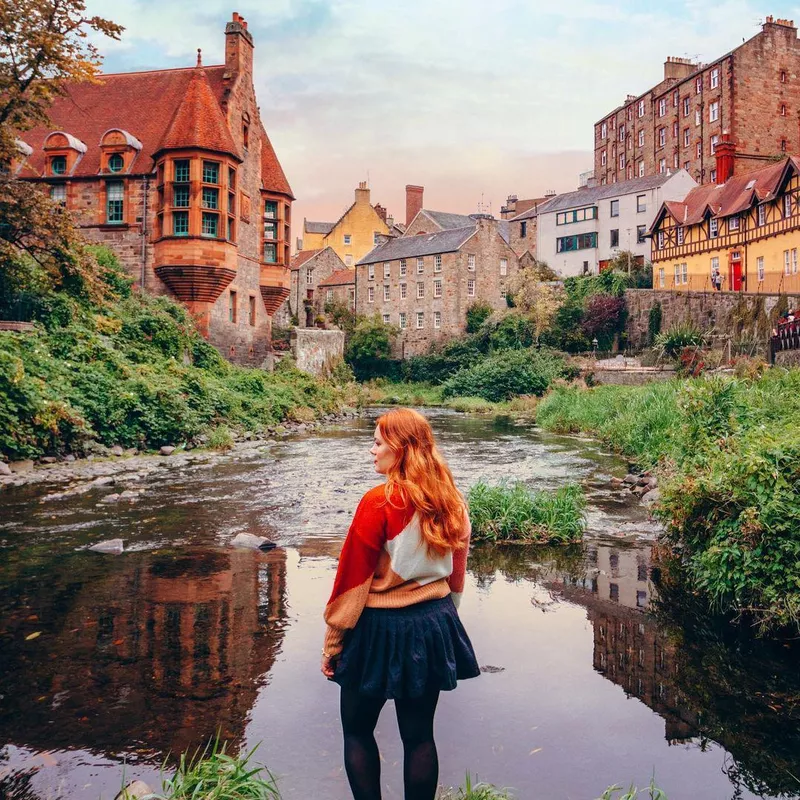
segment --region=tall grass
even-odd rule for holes
[[[465,786],[457,789],[445,789],[441,791],[436,800],[513,800],[513,795],[506,789],[501,789],[489,784],[483,782],[473,783],[471,774],[467,771],[465,782]]]
[[[555,491],[533,491],[521,484],[493,486],[481,482],[472,486],[468,494],[473,541],[547,543],[567,544],[581,540],[585,526],[585,499],[579,485],[571,484]]]
[[[637,800],[647,798],[647,800],[668,800],[667,795],[655,785],[652,779],[649,785],[640,790],[631,784],[627,790],[620,786],[615,785],[607,788],[598,800]]]

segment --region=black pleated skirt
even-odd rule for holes
[[[478,676],[480,672],[473,648],[451,598],[447,597],[400,608],[382,609],[365,607],[354,629],[347,634],[342,652],[337,662],[333,680],[342,686],[370,696],[390,699],[419,697],[433,690],[453,690],[458,681]]]

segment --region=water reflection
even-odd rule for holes
[[[208,550],[204,551],[131,553],[112,561],[89,554],[75,554],[58,562],[32,596],[34,575],[3,586],[0,603],[2,621],[0,659],[4,698],[0,710],[0,741],[43,750],[81,748],[110,755],[137,749],[162,755],[192,748],[218,731],[235,745],[243,739],[247,716],[281,648],[286,618],[286,555],[281,549],[268,554],[239,550]]]

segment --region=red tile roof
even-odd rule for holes
[[[309,250],[303,250],[299,251],[292,257],[290,265],[290,270],[297,270],[310,260],[323,251],[320,249],[311,249]]]
[[[184,95],[156,152],[166,149],[200,148],[234,155],[241,160],[241,157],[233,140],[224,115],[214,95],[204,69],[196,67],[193,71]]]
[[[261,161],[262,171],[262,187],[267,191],[283,194],[295,199],[291,188],[275,153],[265,129],[261,125],[262,145]]]
[[[355,284],[355,270],[353,269],[346,268],[333,273],[325,280],[319,283],[319,287],[329,287]]]

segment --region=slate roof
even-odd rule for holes
[[[602,186],[586,188],[555,196],[544,206],[539,206],[539,213],[551,213],[594,204],[600,200],[619,197],[656,188],[664,184],[679,172],[645,176]]]
[[[304,220],[304,232],[315,234],[328,234],[333,228],[335,223],[331,222],[319,222]]]
[[[474,225],[475,221],[472,217],[466,215],[435,211],[426,209],[421,210],[444,230],[460,228],[466,227],[470,225]]]
[[[441,253],[457,251],[476,231],[477,227],[474,220],[468,218],[470,223],[468,227],[456,228],[423,235],[398,237],[378,246],[359,261],[358,265],[368,264],[405,258],[410,258]]]
[[[260,129],[262,141],[261,162],[261,168],[262,188],[267,191],[288,195],[291,199],[295,199],[293,193],[266,131],[262,125]]]
[[[355,284],[355,270],[350,268],[345,268],[337,271],[333,273],[325,280],[318,284],[319,288],[328,287],[341,286],[346,285]]]
[[[509,221],[522,221],[536,217],[540,212],[545,210],[545,206],[556,196],[550,196],[537,199],[534,201],[534,205],[510,219]]]
[[[316,249],[302,250],[297,252],[292,258],[290,264],[290,270],[299,270],[303,265],[322,252],[322,248]]]

